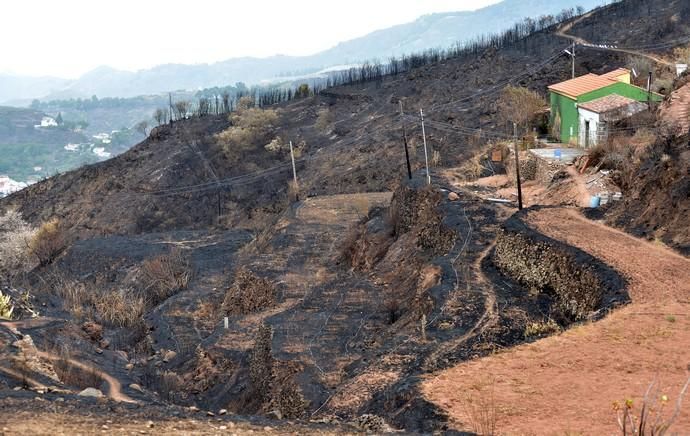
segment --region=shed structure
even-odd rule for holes
[[[579,122],[579,135],[578,142],[581,147],[588,148],[594,146],[607,140],[609,135],[609,127],[613,123],[629,118],[638,113],[646,111],[648,108],[647,104],[625,97],[615,94],[614,94],[584,103],[578,104]]]

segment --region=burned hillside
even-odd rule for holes
[[[646,115],[612,127],[614,141],[576,153],[572,161],[561,159],[571,144],[552,143],[546,87],[571,78],[570,36],[624,38],[611,29],[625,25],[631,42],[647,43],[648,25],[633,26],[644,8],[654,27],[687,13],[681,2],[627,0],[503,44],[494,40],[455,57],[443,57],[394,74],[353,81],[272,104],[245,98],[231,114],[199,113],[157,126],[145,141],[115,159],[52,177],[0,201],[0,250],[13,251],[17,274],[6,274],[7,259],[0,263],[0,345],[0,403],[7,396],[14,408],[30,395],[65,399],[65,408],[89,395],[108,397],[98,401],[150,406],[157,427],[167,414],[216,426],[247,417],[276,431],[310,428],[332,431],[486,432],[471,411],[491,417],[508,431],[571,431],[559,425],[571,419],[584,430],[589,414],[610,412],[610,396],[637,392],[654,368],[671,374],[674,382],[685,372],[686,349],[669,363],[654,361],[657,347],[667,359],[687,333],[688,284],[673,286],[674,274],[686,278],[687,259],[667,249],[606,226],[604,221],[688,253],[688,138],[663,126],[651,100]],[[580,46],[577,51],[576,74],[603,74],[631,65],[631,53]],[[588,186],[604,180],[622,191],[619,203],[583,212],[582,200],[590,201]],[[508,85],[533,102],[518,131],[501,98]],[[686,26],[678,23],[652,37],[661,49],[646,56],[662,56]],[[490,385],[502,403],[486,404],[484,363],[503,377],[507,366],[513,371]],[[666,79],[675,74],[665,62],[654,66]],[[644,146],[634,148],[638,127],[644,127]],[[537,162],[542,147],[555,157]],[[517,167],[523,172],[519,194],[515,185]],[[596,424],[596,432],[611,432],[607,422]],[[405,144],[410,154],[411,176],[405,164]],[[528,207],[518,213],[518,194]],[[569,398],[569,388],[578,389],[579,397]]]
[[[498,94],[506,84],[525,86],[543,93],[547,85],[568,77],[569,59],[561,52],[569,43],[545,30],[499,50],[488,48],[479,53],[428,65],[378,80],[333,88],[318,95],[281,104],[275,108],[281,114],[272,132],[278,141],[279,151],[267,151],[268,142],[252,142],[250,148],[223,153],[214,136],[231,126],[225,116],[208,115],[157,128],[147,140],[115,159],[46,180],[3,202],[6,207],[19,207],[26,218],[35,223],[56,215],[68,226],[90,235],[145,232],[197,227],[278,213],[286,207],[290,167],[287,143],[291,140],[298,150],[300,188],[302,196],[389,190],[404,172],[404,158],[401,153],[402,123],[399,113],[401,100],[406,114],[415,118],[421,107],[426,113],[431,166],[453,167],[468,160],[488,141],[509,137],[513,129],[497,116],[495,102]],[[626,63],[626,55],[588,50],[580,55],[578,64],[593,72],[601,72]],[[419,121],[405,119],[411,147],[413,170],[425,166]],[[606,25],[605,16],[596,19]]]

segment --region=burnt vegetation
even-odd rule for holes
[[[432,371],[556,333],[576,322],[597,318],[628,300],[621,276],[591,256],[528,229],[518,216],[499,226],[507,211],[476,200],[470,190],[448,189],[439,175],[445,167],[460,167],[467,180],[494,173],[485,151],[492,148],[504,159],[515,122],[527,148],[536,141],[530,130],[542,123],[545,85],[570,77],[568,58],[558,55],[566,43],[553,34],[557,26],[585,12],[572,8],[559,14],[525,21],[499,35],[485,37],[445,50],[433,50],[335,73],[325,79],[268,88],[220,88],[198,95],[198,101],[169,99],[168,106],[154,112],[155,127],[140,125],[149,138],[128,152],[103,163],[45,180],[0,202],[2,210],[17,209],[0,217],[0,282],[29,288],[48,315],[67,319],[66,328],[50,326],[46,331],[80,345],[122,380],[156,392],[157,396],[129,387],[127,393],[212,410],[295,419],[321,414],[359,421],[381,432],[387,421],[410,431],[430,432],[446,429],[444,419],[420,395],[418,379]],[[651,129],[628,135],[629,126],[617,126],[609,142],[592,151],[592,166],[613,171],[631,198],[610,211],[606,219],[687,252],[688,166],[687,137],[662,136],[656,120],[637,120]],[[572,32],[611,26],[606,16],[637,17],[650,1],[627,0],[578,23]],[[63,384],[83,388],[102,383],[98,375],[71,365],[72,353],[61,355],[55,369]],[[426,184],[420,123],[398,115],[400,108],[430,107],[426,130],[434,184]],[[580,53],[578,68],[600,72],[629,60],[625,54]],[[477,405],[477,432],[495,432],[493,404]],[[404,121],[414,176],[408,181],[401,146]],[[299,182],[292,181],[291,140]],[[373,204],[376,193],[386,191],[385,205]],[[678,29],[661,29],[665,38],[673,38]],[[655,204],[660,185],[665,190],[663,203]]]
[[[273,306],[276,302],[276,290],[274,285],[268,280],[257,275],[253,272],[245,268],[241,268],[235,273],[233,285],[226,292],[222,305],[222,309],[224,313],[232,315],[244,315],[249,314],[263,310]]]

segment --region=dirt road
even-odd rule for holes
[[[654,62],[671,67],[675,70],[675,63],[666,60],[657,56],[636,50],[625,48],[620,48],[607,44],[595,44],[580,37],[568,34],[572,27],[593,15],[596,11],[592,11],[579,17],[565,24],[557,30],[556,35],[557,35],[575,42],[580,45],[592,48],[598,50],[603,50],[629,54],[646,58]]]
[[[671,405],[688,376],[690,333],[690,261],[665,247],[639,239],[583,218],[576,209],[555,208],[532,212],[527,220],[544,234],[576,246],[611,265],[625,276],[629,283],[630,305],[613,313],[602,321],[573,328],[562,334],[518,347],[496,355],[459,365],[428,378],[423,387],[425,397],[449,414],[456,428],[466,430],[472,414],[468,398],[492,398],[496,408],[498,429],[500,434],[554,434],[565,432],[589,434],[612,434],[618,431],[612,402],[634,397],[637,408],[649,384],[656,379],[662,384],[662,393],[669,396]],[[675,427],[677,432],[690,428],[690,403],[687,403]]]

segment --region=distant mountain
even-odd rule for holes
[[[63,79],[54,77],[40,77],[22,76],[11,74],[0,73],[0,102],[9,103],[26,103],[34,98],[40,98],[58,91],[69,85],[71,81],[67,79]]]
[[[390,57],[417,52],[431,48],[445,48],[457,43],[466,42],[484,34],[498,33],[525,18],[557,13],[566,8],[578,6],[590,9],[603,4],[606,0],[505,0],[500,3],[476,11],[425,15],[413,22],[374,32],[360,38],[341,43],[330,49],[314,55],[301,57],[277,56],[266,58],[237,58],[211,64],[186,65],[168,64],[135,72],[121,71],[106,67],[100,67],[73,81],[48,78],[23,78],[0,76],[0,102],[21,98],[28,99],[41,97],[45,99],[90,98],[93,94],[102,97],[124,97],[155,94],[176,90],[214,87],[242,82],[253,84],[293,71],[314,71],[332,66],[350,64],[374,59],[385,60]]]
[[[587,11],[605,3],[605,0],[505,0],[499,3],[474,11],[432,14],[423,16],[413,22],[373,32],[363,37],[342,43],[331,49],[316,55],[325,63],[344,63],[376,58],[384,60],[389,57],[418,52],[431,48],[447,48],[456,43],[463,43],[482,35],[500,33],[525,18],[559,13],[564,9],[581,6]]]

